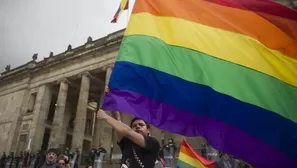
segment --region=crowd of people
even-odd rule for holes
[[[70,168],[69,161],[69,157],[64,154],[60,154],[58,150],[53,148],[48,150],[47,150],[45,154],[45,161],[40,163],[37,167],[38,168]]]

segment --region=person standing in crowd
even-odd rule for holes
[[[155,164],[155,168],[159,167],[162,166],[160,167],[165,167],[164,155],[163,148],[164,147],[160,147],[158,155],[157,160]]]
[[[97,118],[106,122],[110,125],[116,130],[117,134],[118,145],[119,145],[122,152],[121,168],[154,168],[158,155],[160,147],[159,142],[154,138],[150,136],[150,124],[143,120],[139,118],[134,118],[131,122],[129,126],[121,122],[120,116],[119,112],[112,112],[112,117],[106,114],[105,110],[100,109],[97,113]],[[108,94],[108,88],[104,91]]]
[[[207,158],[207,151],[206,142],[204,139],[201,145],[201,153],[204,158]]]
[[[64,155],[60,155],[57,160],[57,162],[60,166],[62,168],[70,168],[68,157]]]
[[[4,168],[6,164],[7,157],[5,152],[3,152],[3,156],[2,154],[0,161],[1,163],[0,164],[0,168]]]
[[[38,168],[63,168],[56,162],[57,160],[57,156],[59,155],[59,151],[57,149],[51,148],[52,149],[48,149],[46,152],[46,156],[45,161],[42,165],[38,166]]]
[[[154,168],[164,168],[165,164],[164,166],[164,160],[163,162],[162,158],[158,157],[155,163],[155,164]]]

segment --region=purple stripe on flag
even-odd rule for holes
[[[246,161],[256,167],[264,168],[297,167],[297,161],[290,157],[280,152],[268,145],[233,126],[220,121],[214,120],[208,117],[200,116],[181,111],[167,104],[151,99],[130,91],[124,91],[111,89],[110,93],[106,95],[104,100],[103,109],[111,111],[119,111],[131,114],[135,116],[143,119],[157,127],[164,130],[169,130],[172,132],[182,134],[188,136],[195,136],[200,135],[205,137],[212,146],[227,153],[232,153],[235,157],[242,158],[246,158]],[[162,113],[166,111],[168,113]]]

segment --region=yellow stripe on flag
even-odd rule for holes
[[[224,30],[203,25],[177,18],[169,17],[161,17],[152,15],[148,13],[138,13],[131,16],[129,24],[125,34],[126,36],[133,35],[144,35],[158,38],[171,45],[183,47],[206,53],[220,59],[224,60],[247,67],[274,77],[280,80],[297,87],[297,60],[291,58],[278,51],[270,49],[258,41],[248,36]]]

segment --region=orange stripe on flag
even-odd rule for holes
[[[269,21],[250,11],[224,6],[201,0],[196,0],[189,3],[184,3],[179,0],[162,0],[160,1],[152,1],[144,3],[135,3],[132,15],[133,14],[140,13],[149,13],[156,16],[164,16],[186,20],[204,25],[213,27],[249,36],[258,41],[270,49],[277,50],[292,58],[297,59],[297,31],[292,31],[297,29],[297,21],[290,20],[271,15],[265,17],[270,17],[270,19],[274,19],[277,23],[281,24],[284,28],[277,27]],[[194,12],[199,11],[199,16]],[[292,34],[292,36],[288,35],[288,32]],[[258,26],[252,26],[256,24]],[[145,1],[149,0],[142,0]]]
[[[192,153],[189,149],[184,146],[181,146],[180,151],[180,152],[185,154],[186,155],[195,159],[196,159],[196,155]]]

